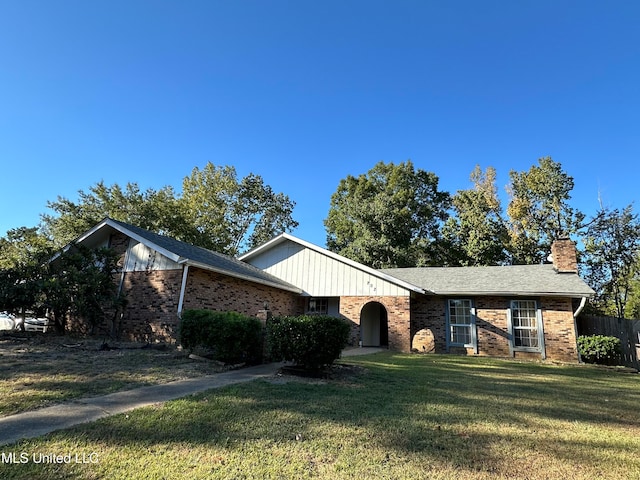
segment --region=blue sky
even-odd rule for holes
[[[208,163],[235,166],[240,176],[253,172],[298,203],[294,215],[301,225],[293,234],[323,246],[326,236],[323,224],[331,196],[342,178],[367,172],[378,161],[399,163],[410,158],[417,167],[438,174],[441,188],[452,192],[469,186],[468,176],[476,164],[496,167],[502,192],[510,170],[526,170],[542,156],[552,156],[575,180],[573,205],[592,215],[597,208],[599,195],[608,206],[623,207],[637,199],[640,141],[640,1],[402,1],[301,1],[168,1],[0,0],[0,161],[3,184],[0,190],[0,234],[20,226],[35,226],[48,201],[61,196],[76,200],[77,192],[103,180],[106,184],[136,182],[144,188],[171,185],[179,189],[183,177]]]

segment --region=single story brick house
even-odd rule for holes
[[[237,311],[250,316],[264,316],[267,310],[275,316],[314,313],[341,316],[352,323],[351,345],[385,346],[398,351],[412,350],[571,361],[577,361],[575,317],[594,292],[578,277],[575,246],[568,238],[556,241],[552,248],[553,264],[519,266],[414,268],[376,270],[285,233],[236,259],[163,236],[111,219],[105,219],[76,241],[92,247],[109,246],[120,255],[119,289],[128,297],[128,303],[120,321],[125,335],[134,338],[173,338],[183,309],[200,308]]]
[[[352,322],[352,344],[366,346],[384,346],[401,351],[413,350],[556,360],[574,362],[578,360],[575,318],[595,292],[578,277],[575,243],[568,239],[557,240],[552,247],[553,264],[516,266],[409,268],[375,270],[287,234],[283,234],[239,258],[302,289],[306,311],[342,316]]]

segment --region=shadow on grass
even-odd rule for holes
[[[139,449],[143,453],[154,446],[171,444],[215,447],[230,451],[241,449],[252,443],[297,446],[306,442],[334,458],[345,452],[365,450],[373,463],[386,460],[375,456],[382,452],[409,462],[415,460],[431,466],[490,474],[528,465],[543,469],[561,468],[563,464],[582,464],[596,472],[620,456],[633,458],[640,447],[639,428],[640,383],[638,378],[582,367],[530,364],[488,359],[441,356],[410,356],[385,353],[364,358],[352,358],[345,362],[365,367],[367,372],[344,383],[316,383],[294,382],[279,384],[262,381],[210,391],[155,407],[138,410],[53,435],[57,439],[78,439],[115,448]],[[563,428],[568,430],[565,436],[558,432]]]

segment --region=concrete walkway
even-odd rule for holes
[[[129,411],[134,409],[172,400],[210,389],[223,387],[228,385],[247,382],[273,376],[284,363],[272,363],[195,378],[117,392],[103,396],[81,399],[37,410],[0,418],[0,446],[16,442],[20,440],[41,436],[54,431],[69,428],[79,424],[91,422],[101,418]],[[342,357],[346,357],[376,353],[387,350],[382,348],[353,348],[343,351]]]
[[[207,376],[128,390],[97,397],[79,399],[71,402],[0,418],[0,446],[24,439],[37,437],[54,431],[97,420],[104,417],[179,398],[210,389],[223,387],[228,385],[246,382],[274,375],[283,364],[274,363],[225,372]]]
[[[341,358],[355,356],[365,355],[377,353],[381,352],[390,351],[385,347],[349,347],[342,351]]]

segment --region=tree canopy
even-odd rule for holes
[[[279,234],[294,229],[299,223],[293,219],[294,202],[282,193],[277,193],[258,175],[250,174],[239,181],[234,167],[216,167],[209,162],[202,171],[195,167],[191,175],[183,180],[183,193],[177,204],[184,214],[186,224],[195,227],[193,243],[220,252],[234,255],[259,245]]]
[[[116,257],[109,248],[90,249],[79,245],[72,245],[66,250],[54,255],[53,250],[48,247],[27,249],[20,260],[0,269],[0,309],[20,314],[24,318],[27,312],[38,315],[49,313],[53,320],[58,333],[65,333],[67,320],[70,315],[85,321],[89,329],[95,328],[118,303],[119,298],[112,274],[116,269]]]
[[[49,238],[42,234],[37,227],[19,227],[8,231],[5,237],[0,237],[0,270],[20,267],[32,263],[34,258],[45,256],[50,254],[53,246]]]
[[[474,186],[470,189],[457,191],[452,200],[454,214],[448,219],[443,228],[443,234],[449,250],[449,261],[450,265],[471,266],[503,264],[507,262],[508,231],[503,217],[501,204],[496,187],[496,170],[492,167],[488,167],[484,173],[478,164],[469,177]]]
[[[590,224],[584,235],[585,252],[583,268],[586,280],[597,293],[592,305],[597,311],[622,318],[639,312],[628,311],[627,306],[631,299],[630,306],[636,310],[638,300],[640,277],[640,221],[630,205],[621,210],[602,208]]]
[[[415,168],[411,160],[398,164],[380,162],[365,174],[355,177],[350,175],[341,180],[336,191],[332,196],[328,216],[325,220],[327,235],[327,246],[330,250],[375,268],[412,266],[437,264],[440,260],[439,243],[441,224],[447,219],[450,202],[449,194],[438,189],[439,179],[434,173]]]
[[[185,177],[182,183],[182,194],[177,194],[171,186],[142,191],[137,183],[127,183],[124,188],[117,184],[108,186],[101,182],[91,186],[87,192],[80,190],[78,201],[74,202],[62,196],[47,205],[55,214],[42,215],[43,231],[51,238],[57,247],[62,247],[106,217],[125,222],[196,245],[223,253],[234,255],[259,244],[282,232],[291,230],[299,224],[292,217],[295,203],[284,194],[275,192],[259,175],[251,174],[239,180],[235,169],[229,166],[219,167],[209,163],[201,170],[195,167],[190,176]]]
[[[538,159],[538,164],[523,172],[511,171],[509,191],[511,199],[507,209],[509,220],[510,247],[513,264],[534,264],[543,262],[549,254],[551,244],[555,238],[577,233],[584,219],[584,215],[570,206],[571,192],[574,187],[574,179],[563,171],[560,163],[553,161],[550,156]]]
[[[164,187],[159,190],[150,188],[144,191],[134,182],[127,183],[124,188],[117,184],[107,186],[101,180],[86,191],[80,189],[76,203],[60,195],[56,201],[51,201],[46,204],[56,214],[42,214],[42,231],[54,241],[55,246],[60,248],[74,240],[81,234],[91,228],[106,217],[125,222],[160,233],[174,234],[180,237],[186,236],[176,196],[171,187]]]

